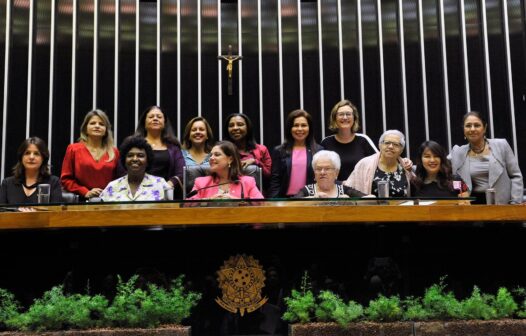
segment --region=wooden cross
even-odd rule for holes
[[[227,62],[226,70],[228,74],[228,95],[233,95],[232,84],[233,63],[238,60],[242,60],[242,56],[238,55],[232,55],[232,45],[228,45],[228,54],[226,55],[220,55],[219,54],[218,59],[222,60],[226,60]]]

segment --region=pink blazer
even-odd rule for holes
[[[229,195],[233,198],[241,198],[241,191],[243,185],[244,199],[263,199],[264,197],[258,189],[254,178],[250,176],[239,176],[240,183],[230,183],[229,188]],[[212,176],[206,176],[204,177],[199,177],[195,179],[194,186],[192,190],[196,190],[210,186],[210,188],[199,190],[197,194],[189,199],[209,199],[216,195],[219,191],[219,187],[214,185],[216,185],[218,180],[214,180]]]

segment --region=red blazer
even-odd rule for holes
[[[244,198],[249,199],[260,199],[264,198],[260,191],[258,189],[254,178],[250,176],[239,176],[240,183],[229,183],[229,195],[234,198],[241,198],[241,189],[242,191],[241,183],[243,187]],[[197,190],[203,188],[210,187],[210,188],[199,190],[197,194],[189,199],[210,199],[218,193],[219,187],[215,185],[219,182],[211,176],[206,176],[204,177],[199,177],[195,179],[194,186],[192,190]]]

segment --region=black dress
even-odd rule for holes
[[[26,196],[21,181],[12,176],[7,178],[2,181],[0,189],[0,204],[29,204],[38,202],[37,193],[36,189],[30,196]],[[52,175],[49,177],[44,179],[40,184],[50,184],[50,203],[58,203],[62,202],[62,191],[60,181],[58,177]]]

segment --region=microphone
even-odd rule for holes
[[[222,182],[224,183],[215,184],[192,190],[193,191],[191,191],[185,195],[185,199],[188,198],[190,198],[196,195],[199,191],[215,187],[218,187],[222,185],[230,184],[231,182]],[[236,181],[234,181],[231,183],[236,183]]]
[[[244,199],[244,186],[242,182],[240,181],[242,180],[237,179],[239,180],[232,181],[236,184],[239,184],[241,188],[241,195],[240,193],[241,197],[239,198]]]

